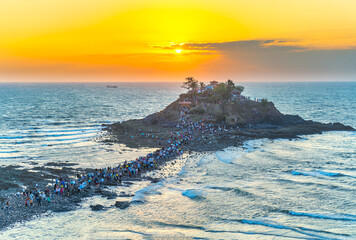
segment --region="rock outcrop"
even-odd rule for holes
[[[143,119],[129,120],[121,123],[117,123],[107,126],[107,130],[111,132],[112,139],[104,141],[108,141],[120,142],[132,147],[159,147],[165,144],[165,139],[170,138],[169,131],[181,131],[175,126],[181,121],[182,105],[187,105],[188,100],[190,102],[188,116],[192,121],[197,122],[205,119],[206,122],[227,126],[228,131],[211,136],[204,134],[204,136],[196,136],[196,138],[205,139],[203,143],[217,143],[215,144],[209,144],[209,148],[213,145],[218,147],[229,146],[233,139],[244,137],[248,139],[265,138],[294,138],[302,135],[315,134],[319,134],[325,131],[356,131],[350,126],[346,126],[340,123],[322,123],[303,119],[299,116],[282,114],[271,102],[264,101],[260,102],[250,100],[242,97],[235,100],[221,103],[216,103],[199,97],[187,99],[184,93],[179,99],[169,105],[162,111],[149,115]],[[149,133],[151,136],[138,137],[140,132]],[[198,144],[191,144],[197,147],[191,149],[201,149]],[[152,136],[160,136],[153,141]],[[183,104],[179,103],[186,102]]]
[[[267,125],[281,126],[285,126],[305,124],[310,124],[314,127],[318,127],[318,123],[311,121],[306,121],[297,115],[289,115],[283,114],[276,108],[272,102],[258,102],[246,99],[241,99],[225,103],[213,103],[197,99],[196,101],[191,103],[189,117],[195,121],[199,121],[203,119],[207,116],[211,116],[210,122],[216,122],[214,123],[224,122],[229,125],[236,125],[243,127],[252,125],[269,126]],[[180,98],[169,105],[162,111],[149,115],[142,120],[142,122],[148,125],[173,126],[180,121],[181,107],[179,103],[184,101],[184,99]],[[319,127],[328,129],[339,130],[351,130],[354,128],[346,127],[340,123],[334,123],[336,124],[320,125]]]

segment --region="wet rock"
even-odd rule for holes
[[[29,165],[38,165],[38,163],[36,162],[30,161],[32,162],[28,162]],[[24,163],[26,163],[25,161]]]
[[[152,184],[153,183],[156,183],[160,181],[162,179],[158,178],[155,178],[151,179]]]
[[[75,166],[80,164],[76,163],[70,163],[67,161],[65,162],[50,162],[45,164],[45,166],[55,166],[59,167],[68,166],[66,167],[71,166]]]
[[[92,210],[93,211],[100,211],[104,209],[104,206],[99,204],[95,205],[90,205],[90,207]]]
[[[127,201],[116,201],[115,206],[118,208],[122,209],[126,209],[128,206],[129,208],[129,206],[131,202]]]
[[[105,185],[112,186],[116,186],[119,184],[116,182],[106,182]]]
[[[96,194],[100,194],[101,196],[101,197],[105,198],[106,197],[108,199],[115,199],[118,195],[114,192],[109,191],[105,190],[97,189],[99,190],[95,191]]]
[[[119,197],[132,197],[136,195],[132,194],[123,193],[118,196]]]
[[[81,200],[79,197],[73,197],[72,202],[78,204],[82,201]]]
[[[73,210],[75,208],[72,206],[56,206],[52,208],[51,211],[54,212],[58,213],[63,212],[68,212]]]
[[[118,195],[116,193],[112,192],[106,192],[106,193],[101,195],[102,197],[106,197],[108,199],[115,199]]]

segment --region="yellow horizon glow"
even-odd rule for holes
[[[154,78],[163,75],[174,78],[184,76],[188,73],[202,73],[206,64],[216,61],[225,61],[219,51],[201,49],[189,50],[184,48],[184,43],[210,43],[262,39],[276,39],[289,41],[296,45],[314,49],[347,49],[356,47],[356,18],[354,12],[356,1],[342,0],[293,0],[289,1],[281,0],[268,1],[262,0],[241,1],[243,0],[195,1],[138,0],[128,1],[107,0],[99,1],[93,0],[59,1],[37,0],[1,0],[0,5],[0,76],[36,76],[41,75],[56,76],[67,75],[80,76],[93,75],[132,79],[136,77]],[[177,46],[173,50],[168,46]],[[237,63],[243,59],[236,59]]]

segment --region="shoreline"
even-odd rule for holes
[[[19,222],[29,221],[34,218],[49,212],[54,213],[72,211],[79,207],[81,202],[86,198],[94,196],[99,196],[109,198],[126,197],[128,194],[116,195],[113,191],[106,190],[107,186],[111,186],[124,187],[136,181],[149,180],[154,183],[162,179],[143,176],[146,174],[162,168],[181,155],[178,155],[157,162],[157,167],[142,172],[137,176],[123,176],[121,184],[117,182],[108,182],[103,183],[98,187],[90,186],[78,195],[70,196],[55,195],[49,206],[45,203],[41,206],[25,207],[24,203],[25,199],[21,192],[19,197],[14,191],[17,188],[1,188],[2,192],[8,192],[2,200],[10,200],[10,208],[6,210],[3,206],[0,211],[0,230],[4,230]],[[241,147],[246,141],[265,138],[274,139],[292,139],[299,138],[298,136],[284,137],[272,137],[236,134],[236,130],[232,130],[216,133],[207,133],[195,132],[194,136],[196,140],[188,142],[184,147],[186,152],[207,152],[218,151],[231,146]],[[129,147],[136,148],[148,147],[153,148],[161,148],[172,130],[182,130],[175,128],[144,126],[138,132],[129,134],[118,130],[116,122],[116,127],[114,131],[110,126],[106,126],[107,135],[102,140],[103,144],[111,144],[115,143],[124,144]],[[19,166],[15,166],[11,165],[3,168],[8,174],[7,175],[13,176],[16,171],[21,180],[27,179],[27,181],[22,181],[25,185],[32,186],[35,182],[42,186],[48,185],[49,181],[44,179],[53,178],[59,175],[64,175],[73,176],[79,172],[86,173],[95,170],[91,169],[72,168],[77,164],[64,162],[62,163],[48,163],[42,167],[35,167],[34,170],[42,172],[32,172],[31,169],[19,169]],[[120,201],[116,207],[122,209],[128,207],[131,201]],[[240,129],[240,133],[244,131],[249,132],[257,131],[254,129]],[[103,210],[98,206],[93,206],[92,211],[98,211]],[[146,136],[141,135],[146,130]],[[318,134],[318,133],[303,134],[303,135]],[[52,167],[61,167],[61,169],[51,168]],[[0,186],[4,186],[4,183],[0,183]],[[125,128],[126,132],[129,129]]]
[[[312,121],[306,121],[305,123],[286,125],[281,125],[259,124],[242,127],[234,126],[225,126],[217,124],[213,124],[213,126],[221,126],[222,131],[214,132],[209,131],[201,132],[194,130],[194,141],[191,141],[187,146],[187,150],[200,152],[209,151],[217,151],[230,146],[241,146],[245,141],[264,138],[271,139],[296,139],[303,135],[321,134],[328,131],[356,131],[352,127],[337,123],[330,123],[326,124]],[[170,136],[170,132],[178,132],[183,130],[172,125],[161,126],[154,124],[148,124],[144,122],[144,118],[115,123],[110,125],[103,125],[108,134],[102,138],[102,142],[109,144],[116,143],[123,144],[132,148],[140,148],[144,147],[151,148],[158,148],[162,147]]]
[[[132,174],[124,168],[123,169],[117,168],[121,172],[119,178],[106,180],[103,175],[102,181],[96,181],[94,186],[94,179],[86,181],[82,190],[75,194],[70,194],[68,189],[68,195],[60,193],[54,193],[50,194],[51,200],[49,203],[42,199],[43,204],[39,206],[36,200],[33,201],[33,206],[26,206],[25,202],[28,195],[21,192],[19,185],[14,183],[9,187],[8,185],[15,176],[23,185],[30,186],[36,185],[36,187],[28,187],[30,192],[35,192],[41,188],[43,193],[45,188],[49,189],[48,185],[54,184],[53,181],[47,179],[53,179],[59,176],[67,176],[68,179],[78,179],[74,177],[80,173],[85,179],[85,175],[92,176],[92,172],[105,171],[107,168],[99,169],[77,169],[70,167],[77,164],[69,163],[48,163],[42,167],[35,167],[32,169],[22,169],[18,166],[11,165],[3,168],[9,178],[1,179],[0,184],[0,190],[5,193],[2,198],[3,202],[0,212],[0,230],[4,230],[18,222],[28,221],[47,212],[65,212],[75,210],[83,199],[98,195],[109,198],[126,197],[127,194],[116,195],[116,193],[106,190],[107,186],[119,186],[124,187],[133,183],[131,181],[137,181],[148,180],[155,183],[162,179],[144,175],[162,168],[169,163],[175,164],[174,160],[181,156],[183,153],[177,144],[177,153],[173,147],[171,151],[167,151],[167,155],[155,157],[152,154],[153,162],[149,162],[148,157],[142,157],[147,160],[147,164],[142,164],[140,171]],[[117,208],[124,209],[130,205],[132,201],[117,201],[115,205]],[[179,137],[171,136],[172,143],[167,146],[173,146]],[[102,210],[102,206],[97,205],[92,207],[92,211],[97,211]],[[189,144],[185,141],[180,140],[181,145],[185,144],[182,148]],[[161,152],[164,148],[168,149],[171,147],[161,147],[161,149],[155,150]],[[127,165],[135,166],[133,160]],[[51,167],[62,167],[62,169],[50,168]],[[4,204],[9,201],[9,208]],[[108,167],[107,169],[115,169],[115,167]],[[141,158],[140,156],[136,161]]]
[[[79,207],[81,202],[87,198],[95,196],[102,196],[100,197],[111,199],[123,197],[132,197],[135,195],[130,195],[126,193],[125,188],[133,184],[134,182],[147,180],[156,183],[162,179],[149,176],[144,176],[156,170],[159,170],[170,163],[174,164],[174,160],[179,156],[175,156],[162,162],[158,162],[157,167],[143,171],[137,176],[123,176],[120,182],[113,181],[101,183],[98,185],[89,185],[83,188],[81,192],[74,195],[59,194],[51,194],[51,200],[49,204],[44,200],[42,201],[41,206],[38,206],[38,202],[34,200],[33,202],[33,206],[25,206],[26,196],[18,189],[12,188],[5,191],[3,189],[2,200],[3,204],[1,205],[0,214],[0,232],[10,227],[11,228],[14,224],[29,221],[35,217],[39,217],[48,212],[54,213],[61,212],[67,212],[75,210]],[[122,187],[122,191],[119,195],[107,188],[111,186]],[[118,202],[117,208],[121,208],[120,203],[126,204],[126,209],[132,201],[117,201]],[[44,179],[40,181],[35,182],[40,186],[46,186],[49,182]],[[18,171],[17,166],[9,166],[8,170],[13,169],[8,172],[10,174],[14,171]],[[5,204],[8,200],[10,207],[6,209]],[[97,211],[102,209],[94,208],[97,206],[93,206],[92,210]],[[31,186],[36,185],[33,180]],[[23,170],[23,172],[28,172],[28,170]]]
[[[10,227],[17,222],[28,221],[47,212],[63,212],[75,210],[83,199],[98,195],[109,198],[121,197],[111,191],[105,190],[106,186],[124,186],[132,181],[150,180],[154,183],[162,179],[145,176],[145,174],[161,168],[186,152],[208,152],[217,151],[232,146],[242,146],[246,141],[265,138],[272,139],[296,139],[301,135],[320,134],[324,131],[356,131],[351,127],[338,123],[331,123],[327,124],[304,120],[297,116],[284,115],[278,112],[271,103],[267,109],[259,103],[241,100],[241,104],[247,104],[245,108],[257,114],[258,112],[255,108],[251,108],[248,104],[259,105],[264,110],[263,114],[252,123],[248,124],[230,124],[218,121],[201,114],[191,114],[190,110],[184,109],[179,107],[177,100],[161,112],[150,115],[143,119],[126,121],[109,125],[103,125],[108,135],[102,136],[101,141],[105,144],[121,143],[131,148],[138,148],[147,147],[157,149],[155,152],[121,163],[117,166],[98,169],[74,169],[72,163],[48,163],[44,166],[30,169],[22,169],[18,166],[7,166],[2,169],[6,174],[0,181],[0,196],[4,202],[9,201],[9,206],[3,205],[0,211],[0,230]],[[32,193],[37,194],[47,194],[50,198],[50,203],[46,205],[44,197],[42,206],[25,206],[25,201]],[[127,208],[132,201],[117,201],[116,207],[122,209]],[[21,193],[20,186],[14,182],[15,178],[18,183],[28,187],[31,194],[24,190],[25,194]],[[94,205],[91,210],[100,211],[104,207],[100,205]],[[276,116],[269,116],[271,110]],[[57,179],[55,186],[53,179]],[[1,195],[5,195],[4,199]]]

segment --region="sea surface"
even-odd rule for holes
[[[112,191],[132,193],[134,197],[109,200],[98,196],[86,199],[76,211],[64,213],[50,213],[25,223],[21,223],[0,232],[0,239],[143,239],[160,238],[257,239],[356,239],[356,133],[344,131],[303,136],[299,139],[286,140],[282,139],[273,140],[263,139],[246,142],[243,147],[230,147],[218,152],[185,154],[163,169],[152,173],[166,178],[157,183],[143,181],[127,187],[113,187]],[[18,165],[24,168],[30,168],[52,162],[64,162],[77,163],[77,167],[99,167],[112,166],[145,154],[153,149],[131,149],[121,144],[107,145],[98,140],[104,133],[102,125],[134,118],[140,118],[160,110],[173,101],[184,91],[178,83],[118,83],[116,88],[107,88],[105,83],[61,84],[20,84],[0,83],[0,166]],[[244,95],[254,98],[266,98],[274,103],[282,113],[297,114],[306,119],[324,122],[341,122],[356,128],[356,82],[327,82],[323,83],[242,83],[245,87]],[[117,200],[129,200],[133,202],[128,209],[121,210],[113,206]],[[97,213],[90,210],[90,204],[101,204],[109,208]]]

